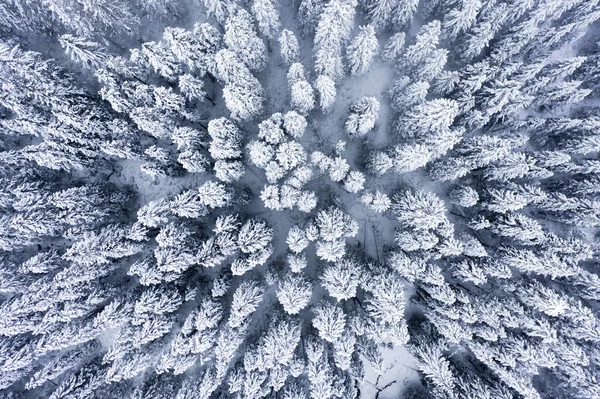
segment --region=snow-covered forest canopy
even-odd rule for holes
[[[600,393],[600,0],[0,0],[0,397],[64,399],[597,399]]]

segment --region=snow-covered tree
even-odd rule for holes
[[[412,348],[419,368],[434,385],[444,392],[453,392],[455,385],[454,377],[448,361],[443,354],[443,346],[437,343],[420,343],[419,345]]]
[[[287,74],[287,78],[288,84],[290,88],[296,83],[305,80],[305,70],[303,65],[299,62],[295,62],[290,65]]]
[[[291,251],[295,253],[300,253],[309,245],[309,241],[306,237],[305,232],[301,228],[297,226],[293,226],[288,232],[287,243]]]
[[[419,190],[408,189],[395,194],[392,200],[392,211],[399,221],[406,226],[419,230],[434,229],[444,222],[446,210],[443,202],[435,194]]]
[[[325,75],[319,75],[314,83],[315,90],[317,91],[319,100],[319,105],[324,113],[328,113],[331,109],[335,101],[336,96],[336,92],[335,83],[331,78]]]
[[[245,173],[245,169],[244,164],[240,161],[218,160],[214,164],[215,177],[220,180],[224,182],[229,183],[239,180],[243,177]]]
[[[321,277],[321,284],[327,289],[328,293],[338,301],[353,298],[357,295],[357,289],[362,277],[363,267],[357,261],[349,259],[342,259],[342,260],[326,266]]]
[[[200,203],[210,208],[217,208],[226,206],[233,199],[233,195],[231,191],[225,186],[223,184],[212,181],[208,181],[198,188],[198,198]]]
[[[309,33],[313,33],[316,28],[320,16],[322,12],[323,6],[322,2],[318,0],[302,0],[299,2],[298,13],[298,19],[302,28],[304,34],[308,34]]]
[[[318,197],[314,191],[302,191],[299,195],[297,201],[297,206],[299,210],[306,213],[310,213],[317,205],[318,201]]]
[[[233,159],[238,158],[242,155],[241,148],[241,144],[242,134],[238,127],[231,121],[225,118],[218,118],[210,121],[208,125],[208,133],[212,140],[210,145],[209,152],[214,159]]]
[[[366,161],[366,165],[369,172],[375,175],[382,175],[388,172],[394,165],[393,159],[389,155],[384,152],[376,151],[369,154]]]
[[[393,62],[399,59],[402,53],[405,43],[405,32],[397,32],[389,38],[384,47],[382,54],[382,58],[387,62]]]
[[[304,135],[307,125],[307,121],[305,117],[295,111],[290,111],[285,113],[283,117],[283,126],[287,134],[291,136],[295,139],[300,139]]]
[[[279,288],[276,295],[279,301],[283,307],[286,313],[288,313],[292,315],[297,314],[308,305],[312,295],[312,285],[303,276],[296,274],[288,274],[279,285]]]
[[[446,36],[452,39],[457,37],[461,33],[467,30],[476,20],[478,13],[482,6],[482,2],[479,0],[466,0],[461,2],[461,6],[450,10],[444,17],[443,26],[442,24]]]
[[[319,212],[316,218],[316,224],[319,230],[319,236],[326,241],[333,241],[345,237],[351,237],[355,236],[358,230],[358,224],[350,217],[336,207],[331,207]]]
[[[314,310],[315,316],[313,319],[313,325],[317,330],[321,338],[332,343],[342,336],[346,325],[346,316],[342,308],[329,302],[323,302]]]
[[[206,98],[210,99],[204,89],[204,81],[201,80],[189,74],[184,74],[179,77],[178,83],[180,90],[185,96],[189,101],[198,101],[202,102]]]
[[[78,37],[69,34],[65,34],[58,39],[65,51],[75,62],[79,62],[88,68],[98,68],[102,63],[106,57],[106,54],[103,48],[98,43]]]
[[[274,154],[274,150],[272,146],[262,141],[255,140],[250,142],[247,146],[248,152],[249,157],[252,163],[258,167],[265,168],[269,162],[273,159]]]
[[[293,63],[298,62],[299,58],[299,44],[297,39],[293,32],[289,30],[285,29],[281,31],[279,38],[280,53],[283,60],[285,64],[290,65]]]
[[[273,235],[273,230],[264,221],[255,219],[250,219],[239,230],[237,241],[240,250],[245,253],[254,253],[266,247],[271,242]]]
[[[253,280],[247,280],[242,282],[238,288],[234,292],[231,304],[231,312],[227,322],[230,327],[239,327],[245,320],[249,316],[257,309],[263,298],[264,292],[264,288],[257,282]]]
[[[279,30],[280,24],[278,11],[275,4],[269,0],[253,0],[251,10],[257,22],[259,30],[263,35],[269,39],[273,39]]]
[[[354,0],[334,0],[327,4],[320,15],[318,24],[315,33],[314,47],[315,55],[315,69],[318,75],[325,75],[335,80],[343,76],[342,57],[342,46],[350,37],[355,14],[355,8],[358,3]]]
[[[264,106],[264,95],[262,87],[253,81],[251,84],[245,85],[227,85],[223,90],[223,96],[226,106],[231,112],[231,118],[238,120],[247,120],[256,118],[263,112]]]
[[[371,23],[372,23],[376,30],[380,31],[388,27],[391,21],[393,14],[398,6],[398,1],[394,0],[370,0],[372,1],[365,2],[365,6],[367,14]]]
[[[294,141],[289,141],[280,144],[277,148],[275,158],[284,170],[288,171],[297,167],[305,163],[307,159],[307,155],[303,148],[301,144]]]
[[[364,188],[365,177],[361,172],[355,171],[350,171],[344,181],[344,187],[347,191],[352,193],[356,193],[360,191]]]
[[[302,80],[295,83],[291,86],[291,106],[297,110],[302,114],[306,114],[313,109],[315,105],[315,101],[314,92],[312,86],[306,81]]]
[[[266,64],[268,51],[264,42],[258,37],[254,27],[254,22],[252,17],[245,9],[239,8],[230,15],[225,24],[225,33],[223,37],[225,45],[235,53],[239,59],[252,71],[259,71],[265,68]],[[266,28],[269,35],[273,34],[272,30],[277,29],[271,25],[275,22],[273,16],[277,17],[277,13],[270,1],[266,0],[259,0],[253,2],[253,12],[262,18],[261,30]]]
[[[385,212],[390,209],[391,205],[391,201],[388,195],[379,191],[375,191],[374,193],[368,191],[361,195],[360,199],[363,204],[378,213]]]
[[[396,129],[399,134],[410,137],[424,135],[428,132],[437,133],[449,128],[452,124],[459,111],[458,105],[455,101],[442,99],[438,99],[425,102],[414,107],[398,121]]]
[[[406,1],[398,2],[392,14],[392,24],[398,28],[402,28],[410,24],[414,14],[416,11],[419,4],[419,0],[408,0]]]
[[[380,103],[375,97],[364,97],[358,102],[350,107],[350,114],[345,124],[346,133],[352,136],[361,137],[374,128],[377,119],[379,115]]]
[[[479,200],[479,195],[476,190],[471,187],[466,186],[466,187],[457,186],[452,189],[449,193],[450,198],[452,202],[460,206],[465,207],[470,207],[476,204]]]
[[[396,110],[400,112],[412,106],[417,105],[425,101],[429,91],[430,85],[428,82],[423,81],[419,81],[412,83],[407,83],[410,81],[406,76],[396,81],[390,89],[390,96],[392,99],[392,107]]]
[[[375,32],[375,31],[372,25],[368,25],[359,27],[359,32],[355,37],[347,49],[347,54],[348,62],[351,74],[356,76],[365,74],[369,69],[373,61],[379,50],[379,46]]]
[[[435,156],[429,146],[420,144],[401,144],[394,146],[391,152],[394,172],[401,173],[412,171],[424,166]]]
[[[340,157],[335,157],[337,158],[332,159],[328,162],[329,174],[330,179],[335,182],[342,181],[347,175],[351,166],[348,163],[344,158]]]

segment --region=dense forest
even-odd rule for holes
[[[66,399],[596,399],[600,393],[600,0],[0,0],[0,397]]]

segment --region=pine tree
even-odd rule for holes
[[[279,38],[280,53],[283,60],[285,64],[290,65],[294,63],[299,61],[299,44],[297,39],[293,32],[289,30],[285,29],[281,31]]]
[[[298,11],[298,18],[304,34],[314,33],[315,30],[319,21],[319,17],[322,13],[323,8],[323,4],[318,0],[301,0],[299,4]]]
[[[210,164],[209,160],[205,155],[198,151],[187,149],[180,153],[178,157],[178,161],[182,166],[186,170],[191,173],[206,173]]]
[[[357,293],[357,289],[361,278],[362,271],[362,267],[357,261],[349,259],[344,259],[329,265],[325,268],[321,278],[321,284],[326,288],[330,295],[338,301],[345,300],[356,297]]]
[[[393,86],[390,89],[390,96],[392,99],[392,107],[397,111],[401,112],[407,108],[413,106],[423,103],[426,99],[430,86],[429,82],[419,81],[408,84],[408,79],[403,79],[401,78],[395,82]]]
[[[359,27],[359,32],[355,37],[347,49],[347,56],[351,74],[356,76],[365,74],[369,69],[373,61],[379,50],[379,46],[373,25],[368,25]]]
[[[458,186],[451,189],[449,193],[450,200],[455,204],[467,208],[475,205],[479,200],[479,195],[476,190],[471,187],[467,186],[463,187],[462,186]]]
[[[393,13],[397,6],[397,0],[373,0],[365,3],[365,7],[369,18],[372,24],[376,30],[380,31],[388,27],[391,21]]]
[[[273,114],[267,119],[258,124],[259,130],[258,137],[264,140],[268,143],[274,145],[282,143],[285,139],[285,133],[283,129],[282,130],[283,117],[280,112]]]
[[[337,182],[342,181],[347,175],[351,166],[348,163],[344,158],[340,157],[336,157],[336,158],[329,160],[328,165],[329,172],[329,176],[332,181]]]
[[[375,126],[375,122],[379,115],[380,103],[375,97],[364,97],[357,103],[352,105],[350,109],[350,114],[345,124],[346,133],[352,136],[361,137],[365,135]]]
[[[316,251],[317,257],[328,262],[334,262],[339,260],[343,258],[346,254],[346,249],[345,242],[340,239],[329,241],[320,241],[316,243]]]
[[[161,37],[149,39],[140,27],[184,14],[186,8],[172,0],[133,1],[115,0],[6,0],[0,8],[0,170],[0,336],[0,389],[6,398],[207,398],[215,397],[356,398],[368,367],[384,379],[397,346],[407,346],[425,383],[415,391],[435,397],[496,398],[597,397],[598,321],[593,311],[600,292],[600,279],[592,270],[596,252],[594,235],[600,223],[600,163],[594,157],[600,148],[594,91],[598,86],[598,46],[592,42],[599,1],[365,0],[358,11],[354,0],[300,0],[297,15],[279,15],[276,2],[257,0],[243,6],[231,0],[199,0],[201,21],[213,19],[221,27],[200,21],[191,28],[167,27]],[[68,53],[55,61],[17,46],[26,38],[31,45],[52,50],[57,43]],[[388,106],[395,112],[392,138],[383,129],[366,138]],[[391,170],[419,189],[403,188],[388,197]],[[312,35],[315,76],[299,62]],[[379,39],[387,39],[377,71],[372,70]],[[346,133],[365,138],[362,142],[339,140],[340,120]],[[303,37],[281,28],[299,22]],[[360,98],[383,86],[384,96]],[[336,108],[336,90],[344,89],[343,102]],[[335,110],[339,115],[314,115],[317,102],[324,114]],[[354,32],[356,15],[368,24]],[[345,72],[363,77],[341,82]],[[129,39],[138,39],[139,46],[126,49]],[[288,88],[293,96],[285,109]]]
[[[308,305],[312,295],[312,286],[302,275],[294,274],[290,274],[285,277],[279,285],[279,289],[276,294],[279,301],[283,307],[285,312],[292,315],[297,314]]]
[[[43,59],[39,53],[21,51],[19,47],[10,47],[5,44],[0,44],[0,51],[3,55],[3,61],[0,67],[0,74],[6,82],[0,101],[3,106],[14,114],[10,127],[12,134],[26,134],[38,136],[43,139],[41,144],[26,146],[20,152],[25,157],[53,170],[64,170],[85,169],[99,159],[108,156],[126,156],[132,158],[141,152],[133,143],[134,129],[124,121],[120,121],[96,99],[77,87],[73,77],[51,62]],[[9,121],[3,119],[3,124]]]
[[[236,4],[229,0],[200,0],[206,9],[209,16],[213,16],[218,22],[219,24],[223,25],[226,21],[231,12],[236,9]]]
[[[314,92],[312,87],[307,81],[302,80],[295,83],[291,86],[291,106],[296,109],[302,114],[306,114],[314,108],[315,104]]]
[[[87,68],[98,68],[103,62],[106,57],[104,50],[98,43],[67,34],[61,36],[59,40],[60,44],[64,48],[66,53],[76,62],[80,62]]]
[[[344,331],[346,323],[346,316],[342,308],[332,304],[329,302],[323,302],[314,310],[315,316],[313,319],[313,325],[317,330],[321,338],[329,342],[335,342],[339,338],[340,338]]]
[[[351,31],[355,14],[356,1],[352,0],[334,0],[325,6],[318,23],[315,33],[315,69],[318,75],[325,75],[334,80],[338,79],[343,76],[341,52],[342,46],[349,38]]]
[[[260,84],[252,74],[249,68],[242,62],[238,59],[236,54],[234,51],[227,49],[221,49],[215,54],[214,63],[214,75],[221,81],[229,85],[250,86],[260,86]]]
[[[389,197],[384,193],[377,191],[374,193],[367,191],[361,195],[360,200],[362,204],[368,207],[374,211],[380,213],[389,210],[391,205],[391,201]]]
[[[275,5],[269,0],[254,0],[252,4],[252,12],[257,22],[260,32],[269,39],[273,39],[279,30],[280,25],[279,18],[279,13]]]
[[[345,237],[352,237],[357,233],[358,227],[357,223],[339,209],[335,207],[331,207],[327,209],[319,212],[316,218],[316,224],[319,230],[319,236],[326,241],[333,241]]]
[[[218,118],[210,121],[208,125],[208,133],[212,140],[210,146],[209,151],[212,157],[217,160],[238,158],[242,155],[241,148],[241,142],[242,134],[237,126],[226,118]]]
[[[458,107],[457,103],[451,100],[446,100],[442,99],[428,101],[418,105],[413,108],[404,116],[398,121],[397,128],[398,133],[410,137],[416,134],[413,132],[421,131],[434,133],[442,131],[449,128],[458,114]]]
[[[419,369],[431,380],[433,384],[443,392],[453,392],[455,388],[455,383],[453,374],[448,361],[443,354],[443,346],[437,343],[424,343],[422,342],[411,348],[416,358]]]
[[[262,141],[255,140],[250,142],[247,146],[249,157],[252,163],[257,166],[264,169],[267,165],[273,158],[275,152],[272,146]]]
[[[86,357],[95,351],[98,347],[96,342],[93,341],[57,357],[56,357],[49,363],[39,370],[36,371],[26,385],[26,390],[34,389],[42,385],[46,382],[54,379],[71,370],[82,366]]]
[[[43,4],[46,13],[51,13],[54,20],[58,21],[66,27],[77,32],[80,36],[90,37],[101,33],[116,37],[119,35],[131,36],[137,33],[140,24],[140,20],[135,14],[132,5],[126,2],[111,0],[104,0],[96,2],[88,0],[84,0],[78,3],[69,0],[48,4]]]
[[[417,9],[420,0],[406,0],[398,3],[394,10],[392,14],[392,24],[397,28],[401,29],[410,24],[412,20],[413,16]]]
[[[225,24],[224,42],[227,47],[232,50],[243,63],[252,71],[259,71],[265,68],[266,64],[268,51],[262,39],[258,37],[253,25],[253,20],[250,14],[246,10],[239,8],[230,16]],[[264,11],[265,0],[261,0],[261,12]],[[268,23],[265,19],[263,23]]]
[[[325,75],[319,75],[315,81],[314,85],[317,92],[319,96],[319,105],[324,113],[328,113],[333,106],[335,100],[336,94],[335,82],[332,79]]]
[[[369,154],[366,161],[366,167],[372,174],[377,175],[382,175],[388,172],[393,166],[393,160],[384,152],[376,151]]]
[[[303,136],[307,126],[307,121],[305,117],[295,111],[288,111],[283,117],[283,125],[284,129],[288,135],[295,139],[299,139]]]
[[[272,184],[276,183],[285,176],[285,171],[277,161],[273,160],[268,163],[265,168],[265,174],[268,182]]]
[[[231,112],[231,118],[242,121],[256,118],[263,112],[264,106],[264,100],[263,89],[258,82],[252,82],[248,85],[227,85],[223,90],[223,95],[227,107]]]
[[[205,90],[204,89],[204,82],[200,80],[189,74],[184,74],[179,77],[178,84],[180,90],[183,95],[190,101],[198,101],[202,102],[208,98]]]
[[[400,222],[405,226],[420,230],[435,229],[446,219],[445,214],[446,211],[443,203],[435,194],[417,190],[408,189],[398,193],[392,198],[392,211]]]
[[[392,165],[391,165],[396,173],[403,173],[412,171],[424,166],[433,159],[433,154],[428,146],[419,144],[401,144],[394,146],[391,152],[392,158]]]
[[[299,62],[295,62],[291,64],[288,70],[287,75],[288,84],[290,88],[296,83],[305,80],[305,73],[304,66]]]
[[[29,7],[19,1],[4,2],[0,7],[1,15],[0,20],[0,24],[5,27],[13,27],[20,30],[31,32],[39,32],[40,29],[48,29],[53,21],[43,17],[48,8],[41,4],[30,4]]]
[[[238,236],[238,244],[241,251],[245,253],[254,253],[266,247],[271,242],[273,234],[273,230],[263,221],[255,219],[250,219],[240,228]]]
[[[226,183],[231,183],[239,180],[243,177],[245,173],[245,169],[244,164],[240,161],[217,160],[214,165],[215,177],[220,180]]]
[[[157,74],[169,81],[175,81],[177,76],[182,73],[182,69],[175,56],[167,44],[162,42],[147,42],[142,45],[142,54]]]
[[[352,193],[356,193],[360,191],[364,188],[365,179],[364,175],[360,172],[356,171],[349,172],[344,181],[344,187],[347,191]]]
[[[288,232],[287,243],[291,251],[297,254],[303,251],[309,244],[309,242],[303,230],[297,226],[293,226]]]
[[[389,38],[385,45],[382,54],[382,58],[387,62],[391,63],[399,59],[405,44],[405,32],[397,32]]]
[[[402,59],[404,65],[409,68],[419,67],[422,62],[429,57],[439,43],[439,38],[441,34],[441,26],[440,22],[436,20],[425,25],[418,31],[415,39],[415,43],[407,47],[404,52]]]
[[[313,209],[317,206],[318,198],[314,191],[302,191],[299,195],[296,205],[301,212],[311,213]]]
[[[301,144],[293,141],[288,141],[290,142],[285,142],[279,145],[276,152],[275,157],[284,170],[288,171],[297,167],[305,163],[307,159],[307,155],[303,148]]]
[[[210,208],[218,208],[223,207],[230,203],[233,198],[233,195],[229,189],[225,186],[223,184],[212,181],[208,181],[198,188],[198,194],[200,203]]]
[[[281,188],[281,204],[284,209],[291,209],[297,204],[300,194],[300,190],[288,185],[283,185]]]
[[[482,2],[479,0],[467,0],[461,2],[461,8],[456,8],[452,9],[445,15],[443,23],[443,28],[447,37],[453,40],[461,33],[467,30],[476,20],[478,13],[482,6]]]
[[[241,283],[234,293],[231,305],[231,312],[228,321],[228,326],[235,328],[240,326],[258,307],[263,298],[264,290],[256,281],[250,280],[246,280]]]

